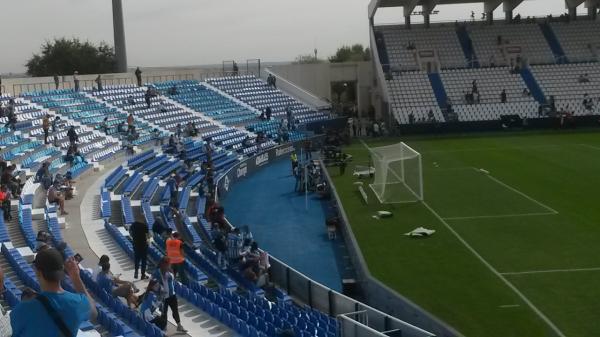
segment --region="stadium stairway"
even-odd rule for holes
[[[445,108],[447,100],[447,94],[444,87],[442,80],[439,74],[437,73],[429,73],[428,76],[430,82],[436,98],[438,104],[441,109]]]
[[[558,62],[558,64],[562,64],[569,63],[568,59],[557,37],[551,27],[548,23],[544,22],[539,25],[542,32],[547,42],[555,57]]]
[[[381,65],[384,73],[388,73],[390,69],[390,63],[388,54],[383,33],[379,31],[374,32],[374,33],[376,41],[376,44]]]
[[[539,104],[546,104],[546,98],[542,90],[537,81],[531,72],[529,68],[522,68],[520,72],[521,76],[523,80],[526,84],[530,92],[535,99]]]
[[[474,50],[472,41],[465,26],[461,26],[456,29],[456,33],[460,42],[462,49],[467,60],[470,68],[479,68],[480,65]]]

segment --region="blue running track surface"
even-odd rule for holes
[[[317,199],[315,194],[308,194],[308,210],[305,206],[305,196],[294,191],[295,180],[291,173],[291,163],[287,160],[280,160],[267,166],[245,179],[232,186],[222,203],[229,220],[236,226],[248,225],[260,247],[264,249],[277,258],[316,281],[341,292],[342,283],[340,269],[343,251],[345,251],[341,237],[333,241],[328,240],[325,223],[328,203]]]

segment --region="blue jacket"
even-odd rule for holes
[[[175,295],[174,282],[174,277],[172,273],[167,271],[166,276],[167,274],[167,279],[168,289],[163,289],[163,279],[161,274],[160,269],[156,269],[151,278],[159,282],[160,288],[161,293],[163,293],[165,298],[168,298]]]

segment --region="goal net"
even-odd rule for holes
[[[381,203],[405,203],[423,200],[422,165],[421,154],[402,142],[397,144],[373,148],[370,148],[372,162],[375,169],[374,181],[370,186]]]

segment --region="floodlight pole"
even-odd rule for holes
[[[112,0],[113,20],[114,39],[114,43],[116,62],[116,72],[124,73],[127,72],[127,66],[126,45],[125,40],[124,25],[122,4],[122,0]]]

